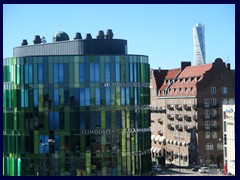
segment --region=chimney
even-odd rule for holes
[[[77,32],[75,35],[74,40],[78,39],[82,39],[81,33]]]
[[[101,29],[98,33],[97,38],[98,39],[104,39],[104,33]]]
[[[35,44],[40,44],[41,43],[41,39],[39,35],[35,35],[33,42]]]
[[[23,46],[28,45],[28,43],[26,39],[23,39],[22,43],[20,44]]]
[[[187,66],[191,66],[191,62],[189,61],[182,61],[181,64],[181,70],[185,69]]]
[[[226,66],[227,69],[230,70],[230,63],[227,63]]]
[[[89,40],[93,38],[92,37],[90,33],[88,33],[87,32],[86,37],[85,39]]]
[[[106,35],[105,34],[105,39],[113,39],[114,34],[113,33],[111,29],[108,29]]]

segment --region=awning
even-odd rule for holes
[[[161,136],[163,137],[160,137],[159,142],[162,142],[166,139],[165,136]]]
[[[154,141],[158,141],[160,139],[160,135],[157,135],[154,139]]]
[[[161,148],[158,148],[157,151],[158,154],[161,150]]]
[[[155,140],[153,139],[157,136],[155,135],[151,135],[151,140]]]

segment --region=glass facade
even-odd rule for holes
[[[3,161],[3,175],[11,176],[38,175],[63,176],[67,175],[76,176],[84,175],[88,176],[133,175],[150,175],[151,166],[150,143],[150,110],[136,107],[142,107],[150,104],[150,96],[149,87],[141,84],[149,84],[149,65],[147,56],[136,55],[102,56],[67,56],[59,55],[57,56],[42,56],[11,58],[4,59],[3,64],[3,127],[4,148]]]

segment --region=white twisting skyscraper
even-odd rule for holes
[[[204,64],[206,63],[206,59],[205,44],[205,26],[200,23],[193,27],[193,33],[194,49],[194,65],[199,65]]]

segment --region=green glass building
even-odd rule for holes
[[[3,176],[10,176],[100,176],[119,176],[150,175],[151,167],[151,157],[150,150],[151,146],[150,131],[150,111],[147,107],[150,103],[149,80],[149,65],[147,56],[141,55],[127,55],[127,40],[113,39],[113,32],[109,29],[105,35],[102,30],[94,40],[89,33],[83,40],[80,33],[76,33],[74,40],[69,40],[67,33],[59,32],[54,35],[52,43],[46,43],[44,38],[35,35],[34,44],[29,46],[25,39],[21,46],[14,48],[13,57],[3,59],[3,88],[4,92],[3,99]]]

